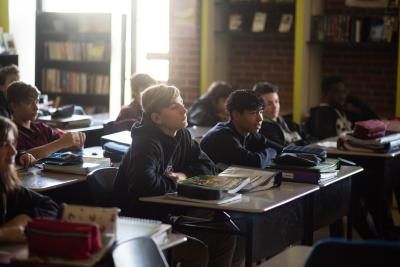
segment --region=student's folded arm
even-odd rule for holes
[[[215,163],[222,163],[240,165],[250,166],[255,167],[262,168],[266,167],[271,159],[275,154],[274,149],[266,148],[265,145],[261,145],[255,152],[250,151],[244,148],[237,140],[233,139],[229,133],[221,133],[212,141],[214,142],[208,144],[202,143],[202,147],[207,154],[213,159]]]
[[[32,218],[39,217],[56,217],[58,212],[58,205],[48,197],[39,194],[23,187],[17,190],[10,196],[8,201],[10,206],[9,209],[11,211],[8,215],[10,219],[20,214],[24,214]]]
[[[150,146],[147,147],[147,153],[136,153],[134,148],[130,150],[131,156],[131,163],[126,171],[126,174],[129,180],[128,183],[128,188],[130,192],[137,196],[154,196],[176,191],[176,182],[170,178],[162,174],[163,173],[160,169],[160,162],[161,158],[159,153],[157,153],[157,149]]]
[[[188,160],[186,165],[187,167],[183,172],[189,177],[202,174],[217,174],[217,171],[215,166],[211,159],[207,156],[207,154],[202,151],[199,145],[195,140],[191,140],[190,154],[187,160]]]
[[[40,159],[45,157],[52,153],[56,152],[66,147],[60,142],[60,139],[58,139],[56,140],[44,145],[36,147],[26,150],[26,152],[32,154],[36,159]]]

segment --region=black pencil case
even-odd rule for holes
[[[179,196],[204,200],[218,200],[222,198],[223,194],[222,190],[208,188],[194,185],[178,184],[177,187],[177,192]]]

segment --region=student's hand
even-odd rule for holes
[[[186,174],[185,174],[181,172],[167,172],[169,173],[164,174],[168,177],[177,182],[178,181],[182,180],[187,178]]]
[[[59,141],[62,145],[63,148],[74,147],[79,149],[83,147],[85,142],[86,136],[84,133],[78,132],[67,132],[60,137]]]
[[[26,154],[21,155],[19,159],[19,163],[22,167],[26,168],[34,165],[37,161],[37,160],[33,155],[29,153],[24,153]]]
[[[0,241],[9,242],[25,242],[26,240],[26,238],[24,232],[24,226],[7,226],[5,227],[0,227]]]

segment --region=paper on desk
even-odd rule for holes
[[[337,142],[335,141],[321,141],[323,142],[318,142],[317,145],[321,147],[328,148],[336,148],[337,146]]]

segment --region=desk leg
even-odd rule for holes
[[[304,216],[303,235],[302,244],[305,245],[311,246],[313,243],[314,220],[314,193],[305,197],[303,201],[304,201]]]
[[[353,192],[353,177],[348,178],[351,179],[350,196],[350,203],[348,212],[347,217],[346,233],[346,237],[348,240],[352,240],[352,236],[353,220],[354,204],[353,197],[354,199]]]
[[[253,256],[253,219],[251,218],[247,218],[246,223],[246,236],[245,234],[246,240],[246,248],[245,263],[245,267],[250,267],[252,266]]]

